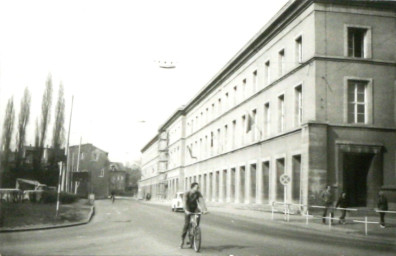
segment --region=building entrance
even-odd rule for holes
[[[367,207],[368,187],[368,174],[373,161],[374,154],[366,153],[344,153],[343,170],[343,177],[344,189],[347,195],[350,207]]]

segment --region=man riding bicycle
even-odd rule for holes
[[[183,248],[184,242],[184,240],[186,236],[190,221],[190,218],[193,213],[199,212],[198,208],[200,208],[203,213],[207,213],[207,208],[205,202],[205,201],[202,195],[199,191],[199,185],[196,181],[191,184],[191,189],[183,195],[183,205],[185,212],[185,219],[181,237],[181,241],[180,248]],[[199,222],[200,218],[199,217],[197,221],[197,222],[199,226]]]

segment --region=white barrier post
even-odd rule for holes
[[[307,208],[306,217],[306,225],[310,224],[309,223],[309,211]]]
[[[368,226],[367,223],[368,225],[367,220],[367,216],[365,216],[365,234],[367,237],[368,231]]]
[[[331,229],[332,221],[331,211],[329,214],[329,218],[328,216],[329,220],[328,218],[329,225],[329,229]]]

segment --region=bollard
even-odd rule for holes
[[[331,211],[329,214],[329,220],[328,218],[329,225],[329,229],[331,229],[332,221]]]

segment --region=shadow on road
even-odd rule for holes
[[[209,251],[217,252],[221,252],[225,250],[236,249],[244,249],[249,247],[247,246],[229,245],[222,245],[220,246],[207,246],[209,247],[202,246],[201,250],[204,250],[206,252],[211,252]]]

